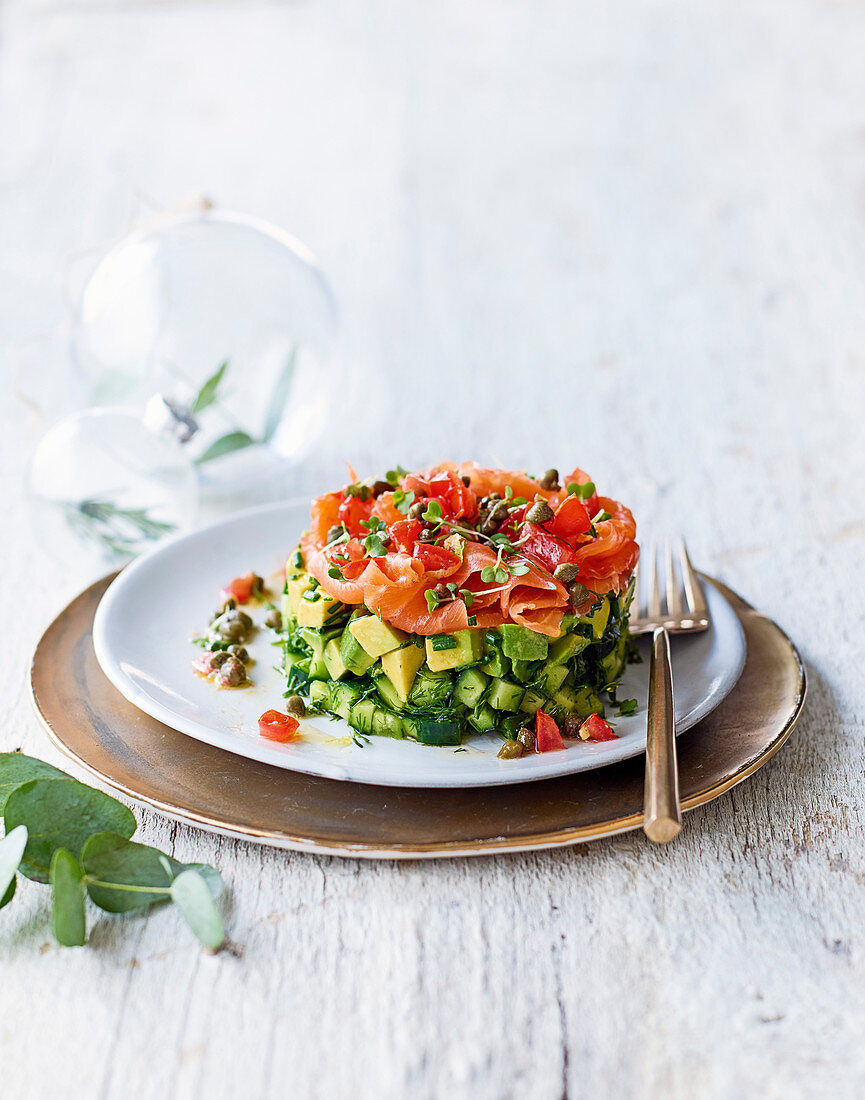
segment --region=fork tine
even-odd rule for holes
[[[653,538],[650,543],[650,554],[648,566],[648,578],[647,611],[648,617],[653,620],[659,619],[661,614],[660,603],[656,542]]]
[[[707,606],[699,579],[691,563],[684,540],[679,539],[679,554],[686,600],[688,609],[692,614],[701,615],[707,613]]]
[[[666,583],[666,594],[667,612],[670,617],[680,617],[682,607],[679,589],[674,564],[672,542],[668,537],[664,542],[665,575]]]

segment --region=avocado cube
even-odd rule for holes
[[[493,679],[487,699],[489,705],[497,710],[517,711],[520,707],[524,694],[524,689],[519,685],[503,679]]]
[[[420,647],[412,644],[398,649],[393,650],[382,657],[382,668],[403,703],[407,701],[418,671],[425,659],[425,650]]]
[[[569,670],[565,664],[549,665],[544,667],[540,675],[540,679],[543,685],[545,691],[549,694],[553,694],[563,685],[569,674]]]
[[[591,639],[579,634],[570,633],[562,636],[554,642],[550,648],[548,664],[553,665],[564,664],[572,658],[577,655],[591,643]]]
[[[336,612],[341,605],[325,593],[321,588],[312,593],[309,591],[299,600],[296,613],[297,622],[302,627],[320,629],[325,626],[330,616]]]
[[[500,629],[502,640],[502,647],[504,654],[514,660],[532,661],[546,659],[548,651],[549,643],[547,636],[520,625],[514,624],[505,624]]]
[[[477,668],[468,668],[463,671],[458,678],[454,692],[454,702],[473,709],[484,693],[489,681],[487,676]]]
[[[341,680],[347,675],[349,671],[343,661],[340,653],[339,642],[335,639],[331,639],[326,645],[324,649],[323,659],[328,671],[330,678],[334,680]]]
[[[296,617],[300,601],[303,595],[312,588],[312,579],[310,575],[306,573],[302,573],[287,580],[285,594],[287,597],[292,614]]]
[[[369,656],[375,659],[401,647],[407,639],[408,635],[404,632],[391,627],[376,616],[372,615],[366,615],[355,619],[349,623],[348,628],[356,640]]]
[[[340,657],[346,669],[358,676],[364,675],[375,662],[375,658],[371,656],[364,650],[351,631],[347,628],[343,632],[340,639],[339,648]]]
[[[511,663],[509,659],[505,657],[501,650],[497,648],[487,649],[486,659],[480,667],[487,674],[493,677],[504,677],[509,674],[511,667]]]
[[[440,671],[452,669],[477,662],[483,654],[484,648],[483,632],[476,630],[468,629],[457,632],[450,636],[457,642],[453,647],[442,649],[435,648],[436,643],[433,638],[427,638],[425,644],[427,665],[433,671]]]
[[[515,659],[511,661],[512,667],[512,674],[515,679],[523,683],[527,683],[534,678],[532,670],[535,663],[520,659]]]
[[[604,634],[609,621],[611,608],[610,600],[606,596],[601,599],[600,604],[593,608],[590,614],[582,616],[580,621],[591,625],[594,640],[599,640]]]

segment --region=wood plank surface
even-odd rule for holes
[[[799,644],[808,667],[810,700],[790,744],[746,785],[688,817],[679,840],[660,850],[637,834],[562,852],[420,864],[360,863],[266,850],[140,814],[143,840],[220,868],[230,886],[233,953],[202,955],[175,914],[95,919],[88,949],[58,949],[51,936],[46,891],[28,882],[0,917],[0,1060],[3,1097],[196,1098],[619,1098],[861,1097],[865,1088],[865,840],[863,836],[865,461],[865,5],[857,0],[756,0],[748,4],[550,0],[405,2],[187,3],[3,0],[0,10],[0,459],[5,489],[0,547],[0,743],[61,763],[29,709],[27,660],[45,624],[94,575],[53,555],[30,523],[24,473],[39,434],[68,406],[68,289],[83,262],[141,218],[197,192],[282,225],[317,251],[342,304],[345,358],[358,380],[353,392],[333,393],[328,438],[292,486],[307,494],[341,479],[344,458],[365,474],[450,456],[539,469],[578,462],[609,492],[633,505],[642,529],[686,532],[695,562],[773,616]]]

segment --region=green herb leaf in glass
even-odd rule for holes
[[[4,813],[6,800],[9,794],[17,787],[28,781],[39,778],[70,779],[67,774],[47,763],[20,753],[0,753],[0,814]]]
[[[10,831],[0,842],[0,909],[8,904],[14,895],[16,886],[16,873],[24,853],[28,838],[28,832],[25,826],[18,826]]]
[[[227,359],[218,368],[215,373],[206,380],[191,404],[190,411],[193,416],[198,414],[213,404],[218,399],[218,390],[229,364]]]
[[[196,870],[191,868],[182,872],[174,881],[171,887],[171,897],[194,933],[204,946],[214,951],[221,947],[225,939],[224,926],[208,885],[204,877]]]
[[[195,460],[195,464],[200,465],[232,452],[254,445],[256,441],[244,431],[236,430],[219,437],[200,455]]]
[[[50,867],[53,906],[52,925],[55,937],[62,946],[83,946],[87,939],[86,923],[84,875],[78,862],[71,853],[59,847],[53,854]]]
[[[297,354],[297,346],[294,347],[276,382],[269,402],[267,415],[261,441],[265,443],[270,443],[275,435],[281,421],[289,396],[295,369]]]
[[[53,854],[59,848],[65,848],[78,859],[86,841],[95,833],[109,831],[130,838],[136,828],[136,818],[126,806],[102,792],[71,779],[46,778],[29,781],[13,790],[7,799],[5,809],[6,829],[11,829],[24,824],[30,833],[20,869],[25,876],[39,882],[48,883]]]

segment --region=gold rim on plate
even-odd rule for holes
[[[643,757],[575,775],[509,786],[450,790],[383,787],[326,779],[271,767],[199,742],[140,712],[109,683],[96,661],[90,632],[98,603],[113,576],[96,582],[71,602],[47,629],[35,651],[31,668],[31,694],[39,717],[54,744],[82,768],[131,798],[175,819],[238,838],[319,854],[372,858],[435,858],[523,851],[564,846],[638,829],[642,825]],[[710,714],[678,740],[682,808],[688,811],[719,797],[763,766],[787,740],[800,714],[806,694],[805,670],[795,646],[778,626],[716,580],[746,632],[747,656],[742,676],[729,696]]]

